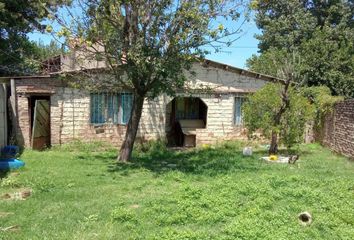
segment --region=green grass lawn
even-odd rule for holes
[[[92,152],[100,146],[94,144],[65,146],[43,152],[25,151],[21,157],[26,163],[26,167],[18,171],[19,175],[11,173],[0,180],[0,196],[25,188],[30,188],[34,191],[26,201],[0,199],[0,227],[19,226],[16,231],[0,231],[0,239],[176,239],[332,239],[354,239],[354,163],[317,145],[305,145],[300,148],[301,159],[294,165],[263,162],[258,158],[266,153],[260,149],[251,157],[242,157],[242,143],[229,143],[215,148],[198,149],[185,152],[167,151],[162,146],[154,145],[149,149],[142,148],[134,154],[134,161],[130,164],[115,164],[116,152],[112,150]],[[303,211],[309,211],[313,216],[313,224],[305,227],[298,222],[298,214]]]

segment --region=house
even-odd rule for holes
[[[78,139],[85,141],[94,140],[107,141],[117,145],[121,144],[125,136],[126,126],[129,119],[133,96],[129,91],[123,91],[116,93],[107,92],[97,93],[91,93],[85,90],[70,88],[60,76],[67,71],[73,70],[80,72],[70,58],[56,58],[51,62],[71,61],[68,69],[53,67],[47,61],[47,74],[35,76],[1,77],[2,81],[7,81],[7,86],[11,89],[9,99],[12,106],[12,131],[16,137],[18,144],[37,149],[54,144],[62,144]],[[241,69],[209,60],[204,60],[193,65],[194,75],[187,73],[188,83],[188,88],[194,90],[190,92],[178,92],[176,97],[170,97],[164,94],[152,100],[145,100],[137,137],[138,141],[162,139],[175,146],[209,144],[224,140],[245,138],[246,133],[242,123],[242,114],[241,107],[247,94],[255,92],[268,82],[278,81],[276,78]],[[91,64],[91,69],[97,69],[103,67],[99,64]]]

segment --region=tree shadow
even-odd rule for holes
[[[115,154],[111,154],[89,153],[80,153],[76,155],[76,158],[80,160],[84,160],[89,164],[90,161],[100,160],[101,161],[110,163],[111,162],[116,159],[117,159],[117,155]]]
[[[7,177],[9,172],[9,170],[0,170],[0,180],[1,180]]]
[[[161,143],[149,145],[145,150],[142,148],[136,149],[133,154],[133,159],[127,163],[115,163],[116,155],[112,156],[100,156],[99,158],[105,162],[109,162],[108,167],[108,172],[115,172],[125,174],[125,175],[138,169],[145,169],[157,174],[163,174],[169,172],[176,171],[189,174],[200,175],[208,175],[213,176],[221,174],[247,172],[255,172],[260,170],[265,171],[273,171],[274,167],[259,158],[269,155],[267,149],[262,147],[254,147],[253,156],[243,156],[242,151],[245,143],[241,142],[225,142],[224,144],[214,147],[185,149],[179,150],[180,149],[167,148]],[[306,148],[299,148],[295,151],[289,151],[282,147],[277,154],[285,156],[290,155],[295,153],[300,155],[300,159],[312,154],[310,150]],[[278,167],[287,167],[289,164],[283,164]]]
[[[129,173],[129,171],[143,168],[148,170],[157,174],[163,174],[172,171],[177,171],[190,174],[201,175],[207,175],[211,176],[233,172],[243,172],[256,171],[263,167],[263,162],[259,159],[263,151],[255,152],[253,156],[248,157],[242,156],[242,150],[238,149],[228,148],[222,147],[224,148],[190,149],[192,150],[179,151],[168,149],[157,150],[146,153],[135,153],[131,162],[127,163],[116,163],[108,165],[108,172],[121,172],[125,174]]]

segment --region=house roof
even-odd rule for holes
[[[267,81],[275,82],[284,81],[284,79],[282,79],[272,76],[264,74],[259,73],[252,71],[240,68],[214,61],[209,59],[206,59],[201,62],[205,67],[210,66],[221,69],[231,72],[238,73],[238,74],[248,76]]]
[[[225,64],[208,59],[203,59],[205,60],[201,60],[201,65],[205,67],[212,67],[221,69],[227,71],[259,79],[272,82],[281,82],[285,80],[276,77],[264,74],[259,73],[244,69]],[[79,73],[85,71],[103,71],[106,69],[101,67],[100,68],[86,69],[57,72],[50,73],[42,75],[17,76],[12,76],[0,77],[0,82],[12,79],[16,80],[17,79],[21,79],[42,78],[48,78],[62,74],[67,73]]]
[[[8,76],[0,77],[0,81],[5,81],[13,79],[15,80],[18,79],[24,79],[39,78],[49,78],[52,76],[48,74],[44,74],[46,75],[35,75],[19,76]]]

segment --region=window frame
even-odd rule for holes
[[[233,116],[232,123],[233,121],[233,126],[238,127],[242,127],[244,125],[243,120],[243,116],[242,107],[245,102],[247,99],[248,98],[244,95],[237,95],[233,96]],[[237,111],[236,107],[237,101],[236,99],[240,99],[241,100],[240,111],[240,122],[237,121],[237,115],[236,117],[237,112],[235,111]]]
[[[195,120],[200,119],[200,107],[199,105],[201,100],[199,98],[195,97],[176,97],[175,100],[175,119],[178,120],[187,119],[191,120]],[[179,107],[180,107],[184,108],[180,111],[179,112]],[[180,115],[179,114],[180,112],[184,113]]]
[[[134,99],[133,92],[124,91],[122,92],[90,92],[90,109],[89,124],[94,126],[113,125],[127,125],[131,116],[131,113]],[[98,103],[93,103],[93,98],[96,94],[96,98],[101,98],[100,100],[102,101],[104,106],[99,108],[103,108],[103,110],[98,110],[105,113],[101,114],[104,122],[93,122],[93,111],[97,111]],[[129,101],[130,107],[130,111],[127,118],[123,120],[124,116],[124,109],[122,105],[123,100],[123,96],[128,96],[126,95],[130,96]],[[114,104],[116,98],[117,108],[118,109],[114,110],[115,107]],[[109,105],[110,100],[112,105],[112,110],[110,110]],[[92,104],[96,104],[96,110],[94,110],[94,105]],[[108,121],[111,117],[112,121]],[[113,120],[117,117],[117,121]],[[109,97],[111,98],[109,101]]]

